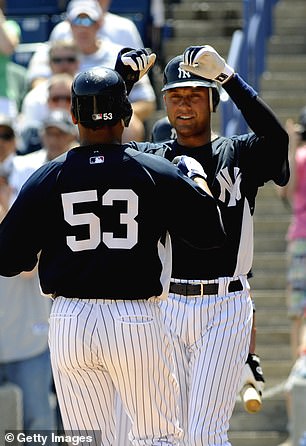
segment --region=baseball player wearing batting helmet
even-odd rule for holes
[[[161,319],[159,305],[162,299],[167,297],[171,271],[171,244],[170,233],[201,249],[210,248],[224,242],[225,237],[218,207],[206,184],[203,168],[193,159],[186,157],[174,165],[167,160],[143,152],[150,149],[150,143],[129,144],[121,145],[123,127],[128,125],[132,113],[124,81],[117,71],[102,67],[79,73],[75,78],[72,87],[72,120],[78,127],[81,145],[39,168],[28,180],[0,226],[0,275],[13,276],[32,269],[39,261],[39,273],[42,292],[54,298],[50,318],[49,342],[54,380],[65,432],[95,436],[95,445],[110,446],[114,444],[114,400],[117,391],[132,422],[130,439],[134,445],[176,445],[182,433],[178,423],[177,383],[174,372],[171,344]],[[152,65],[153,55],[146,55],[135,79],[136,82]],[[202,213],[195,223],[182,208],[183,203]]]
[[[202,165],[207,176],[207,182],[219,205],[227,236],[225,244],[211,249],[199,251],[177,238],[173,238],[173,265],[169,298],[161,303],[164,320],[171,334],[175,347],[175,359],[180,387],[180,411],[184,437],[182,444],[190,446],[229,446],[228,433],[229,422],[235,403],[241,377],[246,375],[260,392],[263,387],[263,380],[257,356],[248,356],[253,312],[247,277],[252,267],[253,251],[253,217],[256,195],[259,187],[271,180],[282,187],[289,180],[288,155],[288,135],[274,114],[253,89],[226,62],[213,47],[206,45],[188,47],[182,55],[174,58],[165,66],[163,91],[165,106],[170,123],[177,133],[176,139],[164,143],[162,148],[148,149],[153,153],[172,160],[178,156],[191,156]],[[227,137],[219,136],[211,130],[211,112],[217,109],[219,98],[219,89],[221,85],[240,110],[252,131],[246,134]],[[189,219],[195,222],[199,217],[197,210],[188,204]],[[182,214],[186,212],[187,203],[182,202]]]

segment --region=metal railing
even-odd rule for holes
[[[260,86],[260,78],[265,70],[267,48],[266,48],[268,40],[273,32],[273,9],[278,0],[243,0],[243,29],[235,31],[233,35],[227,61],[253,88],[259,92]],[[241,134],[248,131],[248,127],[241,113],[227,95],[224,90],[221,94],[221,130],[223,135]]]

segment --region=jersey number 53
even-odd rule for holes
[[[98,197],[97,190],[93,190],[65,193],[61,195],[65,221],[67,221],[71,226],[84,225],[89,225],[89,239],[77,240],[75,236],[67,236],[66,241],[71,250],[75,252],[79,251],[96,249],[98,245],[102,242],[109,248],[114,249],[131,249],[137,243],[138,237],[138,224],[135,218],[138,214],[138,197],[134,191],[129,189],[109,189],[102,197],[102,206],[112,206],[114,202],[118,200],[127,202],[127,212],[120,214],[120,224],[126,225],[126,237],[115,237],[112,232],[101,232],[100,218],[93,213],[75,213],[74,204],[83,202],[98,201]]]

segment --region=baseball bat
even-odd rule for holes
[[[261,397],[253,385],[249,384],[246,384],[242,389],[240,393],[241,399],[243,403],[244,407],[245,410],[249,413],[255,413],[261,410],[262,402]]]

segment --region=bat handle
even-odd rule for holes
[[[242,389],[240,393],[241,399],[243,403],[244,407],[245,410],[249,413],[255,413],[261,410],[262,402],[261,397],[253,385],[249,384],[246,384]]]

